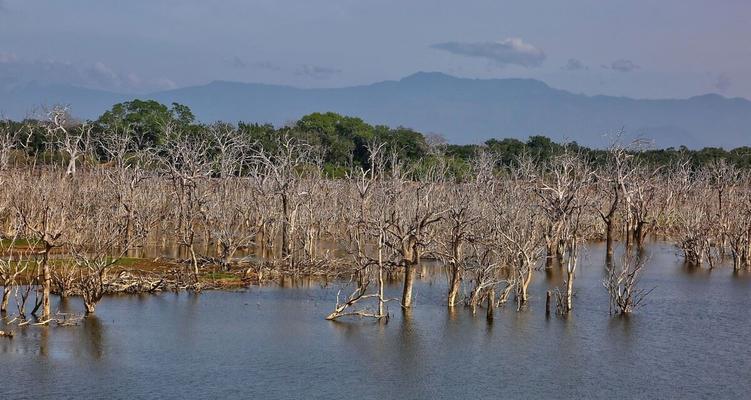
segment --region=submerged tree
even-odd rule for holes
[[[632,313],[635,309],[641,305],[646,297],[653,289],[646,290],[639,287],[639,280],[646,260],[640,256],[635,256],[626,251],[620,264],[616,266],[613,262],[607,265],[607,274],[603,281],[603,285],[607,291],[609,296],[609,311],[611,315],[615,314],[619,314],[623,315]]]

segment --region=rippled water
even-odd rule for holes
[[[425,274],[416,291],[416,307],[408,316],[392,305],[390,321],[385,325],[370,321],[328,322],[323,318],[331,310],[337,289],[310,283],[289,287],[252,288],[242,292],[208,292],[105,298],[97,308],[97,316],[76,327],[15,328],[15,339],[0,338],[0,398],[328,398],[334,399],[393,398],[750,398],[751,388],[751,274],[733,274],[731,267],[709,270],[687,268],[676,259],[670,246],[652,246],[650,262],[641,284],[654,289],[645,307],[629,318],[609,317],[606,296],[602,283],[601,248],[591,248],[591,256],[580,264],[574,313],[567,318],[544,315],[544,290],[561,284],[560,273],[540,273],[535,277],[531,309],[518,313],[511,307],[499,310],[493,322],[462,308],[450,314],[443,305],[446,278],[441,274]],[[72,299],[56,308],[82,310],[79,300]],[[398,283],[391,290],[398,294]]]

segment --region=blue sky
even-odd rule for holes
[[[575,92],[648,98],[685,97],[711,92],[751,98],[751,2],[738,0],[621,0],[477,1],[375,0],[226,0],[222,1],[170,0],[0,0],[0,85],[32,81],[63,83],[123,92],[143,92],[205,83],[215,80],[274,83],[305,87],[339,87],[400,78],[418,71],[439,71],[463,77],[482,78],[530,77]]]

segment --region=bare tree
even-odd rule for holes
[[[199,265],[196,245],[201,217],[201,210],[205,203],[207,195],[207,180],[211,174],[211,161],[207,156],[209,148],[209,140],[204,137],[197,137],[185,131],[178,130],[171,126],[167,126],[165,130],[170,137],[165,150],[166,155],[162,161],[170,175],[177,206],[175,210],[177,220],[175,227],[179,243],[187,248],[190,255],[195,289],[200,289],[199,276]]]
[[[123,233],[128,229],[127,224],[122,219],[116,218],[111,207],[105,206],[114,202],[113,190],[103,193],[89,188],[84,194],[80,206],[85,207],[98,204],[93,213],[78,214],[75,223],[79,228],[76,234],[72,234],[67,246],[78,269],[79,276],[77,282],[77,288],[84,301],[86,315],[94,313],[97,304],[107,292],[107,286],[113,278],[109,276],[111,267],[117,263],[138,240],[142,238],[141,232],[136,232],[128,238]]]
[[[79,124],[72,120],[67,107],[56,106],[48,113],[49,123],[47,127],[48,141],[67,158],[66,175],[73,176],[76,172],[76,167],[78,162],[86,148],[85,144],[89,139],[93,127],[87,123]]]
[[[52,282],[52,275],[49,261],[52,250],[63,245],[65,238],[64,234],[74,228],[70,223],[70,207],[73,191],[70,181],[61,179],[55,174],[44,174],[32,178],[30,175],[21,176],[13,184],[18,186],[13,189],[12,205],[27,237],[32,238],[38,259],[38,267],[42,274],[41,283],[42,289],[41,302],[42,314],[40,318],[44,321],[49,320],[51,315],[50,304],[50,298]],[[32,179],[36,180],[36,184],[29,186],[25,184]],[[28,201],[29,197],[36,201]]]
[[[609,297],[609,311],[611,315],[616,314],[628,314],[633,312],[636,308],[642,304],[645,298],[653,289],[647,290],[639,288],[639,280],[646,261],[639,256],[633,256],[630,252],[626,252],[620,265],[608,264],[607,269],[607,275],[603,280],[603,285],[607,290]]]
[[[280,137],[275,144],[276,150],[271,153],[262,148],[257,148],[252,154],[252,160],[263,168],[263,173],[268,179],[272,191],[281,201],[281,239],[282,259],[291,256],[292,248],[289,232],[295,229],[294,220],[294,215],[297,205],[292,204],[300,182],[304,166],[312,160],[312,147],[292,137]]]
[[[14,150],[18,149],[22,145],[21,141],[22,131],[19,129],[13,129],[9,121],[4,121],[0,120],[0,171],[6,171],[10,164],[11,156]]]
[[[632,160],[634,156],[628,153],[627,149],[615,142],[608,150],[608,157],[605,166],[596,171],[598,196],[600,205],[595,209],[606,226],[606,262],[612,262],[614,251],[614,243],[617,226],[618,210],[624,202],[623,209],[628,213],[631,208],[630,180],[635,171]],[[625,219],[629,219],[626,214]]]
[[[436,208],[434,203],[433,192],[436,186],[428,182],[406,182],[403,177],[396,176],[390,179],[386,194],[390,204],[394,204],[387,218],[385,243],[399,255],[399,264],[404,270],[404,282],[402,298],[403,307],[408,308],[412,306],[413,298],[413,286],[416,273],[415,269],[420,260],[422,251],[427,248],[431,240],[429,227],[440,221],[441,211]]]
[[[539,205],[548,219],[545,233],[547,256],[547,267],[551,266],[554,257],[560,264],[563,260],[565,243],[567,239],[562,236],[569,218],[577,209],[580,205],[578,200],[591,183],[593,175],[591,170],[577,155],[567,152],[553,158],[550,162],[543,166],[541,171],[534,175],[535,191],[539,201]]]
[[[545,224],[549,214],[543,209],[530,206],[537,194],[530,169],[531,165],[522,160],[519,168],[512,170],[504,181],[500,182],[494,190],[486,191],[491,195],[490,203],[495,215],[493,221],[493,229],[498,239],[499,252],[507,262],[512,272],[511,281],[515,290],[518,310],[529,302],[529,289],[537,263],[544,253],[546,242],[546,232]]]

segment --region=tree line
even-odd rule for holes
[[[270,124],[217,122],[212,124],[199,124],[188,106],[173,103],[170,107],[151,100],[136,100],[115,105],[94,121],[76,122],[80,129],[86,129],[87,142],[83,145],[96,146],[99,137],[113,130],[127,130],[134,138],[137,149],[161,147],[170,138],[165,127],[172,126],[199,136],[212,128],[230,127],[261,147],[272,150],[277,136],[295,137],[318,149],[327,177],[341,177],[359,167],[368,168],[367,145],[372,142],[384,143],[398,152],[402,159],[411,163],[430,161],[433,149],[439,148],[450,160],[452,168],[457,171],[466,171],[474,158],[485,152],[494,153],[500,166],[512,165],[522,154],[543,161],[565,152],[575,151],[592,163],[601,164],[607,161],[607,149],[597,149],[579,145],[575,142],[557,143],[545,136],[531,136],[525,141],[513,138],[491,139],[482,144],[448,144],[439,134],[424,134],[409,128],[367,124],[362,119],[333,113],[312,113],[278,128]],[[681,146],[677,148],[653,149],[646,141],[627,150],[642,161],[652,165],[666,165],[686,159],[696,168],[722,159],[739,169],[751,169],[751,147],[745,146],[730,150],[710,147],[696,150]],[[46,150],[45,127],[47,116],[43,111],[42,116],[21,121],[0,120],[0,126],[10,130],[25,129],[27,142],[24,148],[29,154],[42,154]],[[93,149],[93,153],[101,160],[107,159],[107,154],[100,149]],[[621,135],[616,130],[611,136],[614,141]]]

